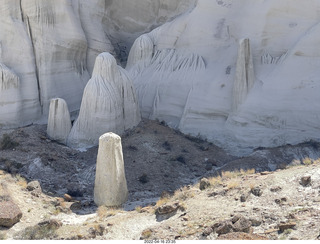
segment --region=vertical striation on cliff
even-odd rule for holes
[[[253,86],[255,81],[253,66],[252,52],[250,45],[250,39],[241,39],[239,42],[239,47],[237,60],[236,65],[235,79],[233,89],[233,107],[232,107],[234,111],[244,102],[250,90]]]
[[[127,75],[125,70],[118,66],[114,57],[108,53],[102,53],[97,57],[92,76],[87,85],[84,91],[79,116],[73,126],[68,139],[68,145],[78,148],[85,147],[89,147],[98,144],[98,140],[101,135],[107,132],[113,132],[121,135],[124,131],[137,125],[141,121],[140,113],[135,93],[131,79]]]

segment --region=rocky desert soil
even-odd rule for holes
[[[0,130],[0,205],[7,201],[13,202],[20,208],[22,215],[20,221],[11,227],[0,227],[0,239],[61,239],[154,240],[197,240],[226,239],[315,240],[320,238],[320,144],[312,141],[300,144],[269,149],[265,148],[258,148],[248,157],[238,157],[230,155],[218,147],[199,138],[182,134],[166,126],[164,122],[143,120],[139,126],[122,136],[122,140],[126,175],[129,192],[129,198],[125,205],[111,208],[103,207],[97,208],[93,201],[93,193],[97,147],[82,151],[74,150],[49,139],[46,134],[46,127],[42,125],[35,125],[15,130]]]

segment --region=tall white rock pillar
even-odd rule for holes
[[[99,138],[99,146],[97,159],[96,172],[94,192],[94,202],[99,206],[103,205],[106,206],[118,206],[123,204],[127,200],[128,196],[127,184],[125,176],[124,164],[121,141],[121,137],[113,133],[106,133]]]

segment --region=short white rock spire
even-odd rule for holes
[[[60,98],[54,98],[56,99],[51,99],[50,103],[48,120],[47,131],[48,136],[52,139],[64,144],[66,144],[67,139],[69,132],[70,134],[71,126],[71,122],[70,115],[66,101]]]
[[[94,193],[94,202],[99,206],[103,205],[106,206],[119,206],[126,202],[128,197],[128,192],[124,166],[123,154],[122,150],[121,137],[113,133],[106,133],[99,138],[99,146],[97,158],[96,171]]]

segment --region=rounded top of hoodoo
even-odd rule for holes
[[[117,64],[116,60],[111,54],[107,52],[102,52],[104,53],[99,54],[96,59],[94,68],[92,76],[101,75],[107,78],[109,77],[111,81],[113,78],[115,74],[118,70],[117,68]]]
[[[112,132],[107,132],[109,133],[106,133],[100,136],[99,140],[110,140],[108,139],[117,140],[121,140],[121,137],[118,135]]]

